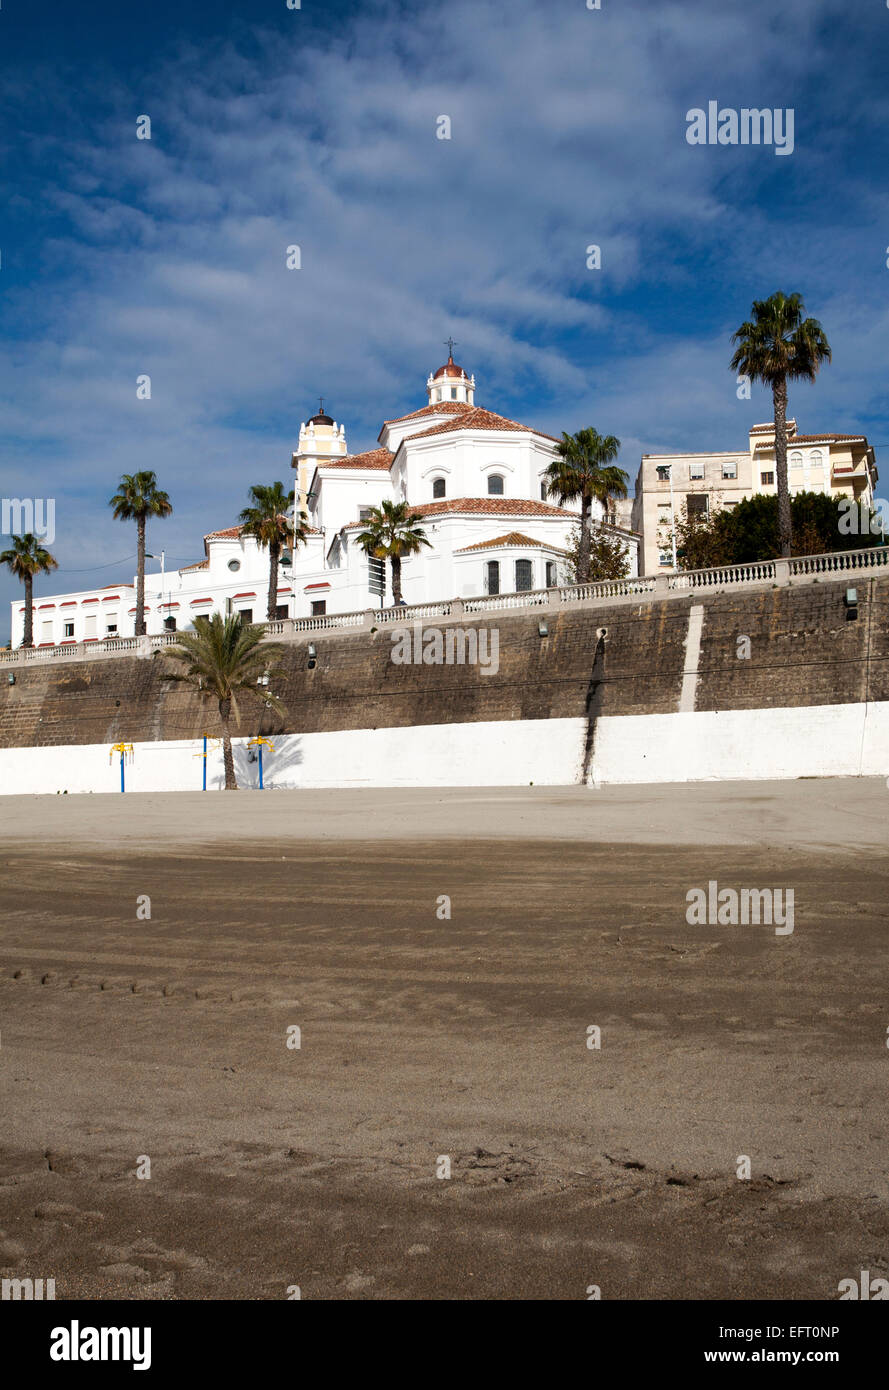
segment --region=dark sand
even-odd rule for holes
[[[592,1283],[608,1298],[836,1298],[840,1278],[889,1273],[887,819],[889,792],[881,781],[644,789],[239,794],[1,799],[0,901],[0,1267],[5,1276],[56,1277],[56,1298],[283,1298],[297,1284],[304,1298],[583,1298]],[[713,878],[722,886],[795,888],[795,930],[686,925],[686,891]],[[753,1180],[736,1178],[736,1156],[750,1155]],[[151,895],[151,921],[136,920],[138,895]],[[602,1028],[601,1051],[586,1048],[589,1024]],[[440,894],[452,898],[451,921],[435,916]],[[134,1176],[140,1154],[151,1157],[150,1181]],[[286,1048],[288,1025],[302,1029],[301,1050]],[[452,1177],[436,1178],[437,1156],[450,1156]]]

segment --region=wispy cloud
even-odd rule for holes
[[[382,418],[422,403],[424,379],[453,331],[461,360],[478,375],[480,401],[556,433],[590,422],[625,439],[623,465],[634,473],[641,449],[739,446],[768,403],[736,401],[727,339],[755,297],[780,287],[801,289],[835,345],[835,365],[790,405],[812,427],[859,427],[888,440],[884,383],[887,342],[886,287],[886,135],[876,78],[889,43],[889,12],[853,23],[837,0],[799,0],[776,9],[760,0],[734,10],[697,0],[654,6],[633,0],[597,11],[519,1],[508,6],[455,0],[446,7],[381,4],[321,31],[270,25],[147,61],[136,88],[110,73],[100,52],[83,56],[78,73],[49,69],[5,87],[4,110],[23,132],[3,248],[7,335],[0,348],[4,491],[57,497],[57,552],[63,567],[79,568],[128,548],[105,505],[121,471],[153,466],[173,496],[176,514],[159,529],[171,554],[198,556],[202,531],[229,521],[251,482],[285,476],[298,427],[322,392],[356,449],[372,443]],[[690,148],[684,138],[686,108],[709,101],[797,107],[797,149],[789,160],[756,149]],[[151,375],[152,401],[136,400],[136,376]],[[586,270],[588,244],[602,246],[602,270]],[[136,140],[138,115],[152,117],[152,141]],[[286,247],[301,246],[302,270],[286,270]],[[435,139],[436,117],[451,117],[452,140]],[[4,577],[0,597],[17,593]]]

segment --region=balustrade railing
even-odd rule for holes
[[[629,598],[652,599],[706,588],[714,590],[766,583],[779,584],[806,577],[816,582],[819,577],[859,571],[889,569],[889,545],[858,550],[772,560],[674,573],[494,595],[488,595],[337,614],[320,614],[294,620],[281,618],[262,625],[270,637],[352,629],[368,629],[431,618],[468,616],[495,611],[507,612],[535,607]],[[145,637],[116,637],[0,651],[0,662],[8,665],[79,659],[136,652],[150,653],[176,643],[179,634],[174,631]]]

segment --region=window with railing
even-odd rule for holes
[[[531,560],[527,559],[517,559],[515,562],[515,588],[516,592],[528,591],[533,588],[533,565]]]
[[[497,561],[488,561],[485,567],[485,593],[496,595],[500,593],[500,563]]]

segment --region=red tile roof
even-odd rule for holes
[[[512,531],[501,536],[483,541],[460,548],[454,553],[462,553],[491,548],[507,546],[512,546],[524,548],[531,547],[553,549],[548,543],[534,539],[520,532]],[[568,553],[563,551],[559,553]]]
[[[530,433],[559,442],[551,436],[480,407],[471,407],[456,418],[410,436],[412,440],[459,430],[498,430]]]
[[[384,421],[384,426],[403,422],[409,420],[442,414],[460,413],[473,409],[467,402],[443,401],[430,404],[408,414]]]
[[[218,530],[211,533],[207,533],[204,538],[205,540],[214,539],[236,539],[240,537],[242,529],[240,525],[235,525],[230,527]]]
[[[316,471],[332,468],[355,469],[389,469],[394,456],[387,448],[380,448],[355,455],[334,459],[326,462],[318,461]]]
[[[413,506],[410,510],[422,516],[444,513],[466,512],[490,515],[556,517],[575,517],[579,514],[554,505],[533,499],[487,496],[480,498],[442,499]]]
[[[204,538],[205,542],[209,540],[218,539],[239,539],[243,529],[240,525],[233,526],[205,534]],[[315,528],[309,527],[305,527],[306,534],[321,534]],[[194,568],[198,566],[191,566],[187,568]]]
[[[860,434],[856,435],[833,433],[825,433],[814,435],[796,435],[791,437],[788,442],[797,443],[808,443],[838,441],[855,441],[866,442],[866,437]]]
[[[188,566],[181,567],[180,572],[187,572],[209,568],[209,560],[205,558],[205,559]]]
[[[525,516],[578,519],[579,514],[545,503],[531,499],[513,499],[502,497],[488,496],[481,498],[443,499],[411,506],[411,514],[422,518],[431,516],[453,514],[520,517]],[[342,529],[349,530],[365,526],[366,522],[354,522]]]

